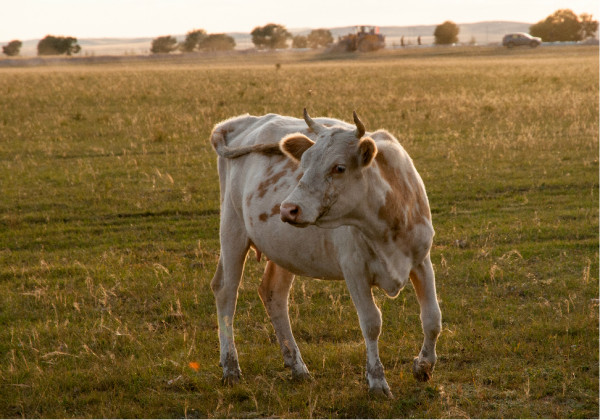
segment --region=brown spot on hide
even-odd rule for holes
[[[286,163],[283,168],[284,169],[286,169],[290,171],[295,171],[298,167],[298,162],[294,161],[290,159],[288,159],[287,158]]]
[[[250,206],[250,204],[253,197],[253,193],[251,193],[247,196],[246,203],[249,208]]]
[[[279,204],[275,204],[271,210],[270,216],[280,215],[280,204],[278,203]]]
[[[265,178],[258,186],[258,198],[264,197],[270,187],[278,183],[281,178],[288,174],[292,173],[296,171],[298,167],[298,163],[288,158],[284,160],[278,160],[266,167]]]
[[[268,177],[259,184],[258,189],[258,197],[260,198],[264,197],[264,196],[271,186],[277,183],[281,177],[282,177],[287,174],[287,170],[283,170],[278,172]]]
[[[266,172],[266,176],[268,177],[272,175],[273,173],[273,166],[275,165],[270,165],[268,166],[267,167]]]
[[[259,220],[263,222],[266,222],[267,221],[268,217],[267,213],[261,213],[259,216]]]
[[[377,153],[375,160],[384,179],[389,183],[391,190],[387,192],[385,199],[385,204],[379,209],[378,217],[386,222],[389,227],[392,240],[394,241],[402,237],[413,229],[415,225],[420,223],[423,217],[431,221],[431,216],[425,192],[415,175],[411,170],[407,171],[403,174],[400,168],[390,165],[383,153]]]

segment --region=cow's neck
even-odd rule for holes
[[[383,180],[379,174],[375,162],[373,166],[365,170],[365,175],[367,178],[367,188],[366,197],[360,202],[358,207],[354,211],[356,219],[360,221],[359,230],[369,239],[373,241],[381,241],[386,242],[389,235],[389,225],[383,216],[382,211],[385,205],[386,199],[386,193],[390,190],[390,186]]]
[[[384,273],[377,273],[381,282],[389,286],[379,285],[387,292],[389,288],[393,289],[392,295],[406,284],[412,265],[412,260],[410,238],[404,236],[399,238],[394,236],[389,224],[389,215],[384,214],[386,201],[386,193],[390,190],[390,186],[381,178],[376,168],[369,168],[366,174],[369,178],[367,195],[355,211],[357,219],[361,221],[357,226],[367,243],[374,252],[384,268]]]

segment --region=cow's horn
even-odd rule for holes
[[[304,115],[304,119],[309,128],[316,134],[317,134],[322,130],[323,126],[313,121],[311,117],[309,116],[307,111],[305,107],[304,109],[303,114]]]
[[[364,135],[366,130],[365,129],[364,125],[358,117],[356,111],[353,111],[353,118],[357,128],[355,132],[357,138],[360,139]]]

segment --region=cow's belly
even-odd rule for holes
[[[247,199],[243,206],[243,216],[247,234],[257,249],[271,260],[294,274],[317,278],[330,279],[342,279],[343,275],[338,260],[335,241],[335,230],[321,228],[314,226],[310,226],[302,228],[293,226],[281,221],[279,209],[280,204],[287,196],[287,192],[285,188],[262,198],[257,198],[249,204]]]
[[[342,279],[343,275],[337,257],[334,230],[326,229],[310,226],[303,228],[295,227],[281,221],[279,208],[282,201],[289,195],[296,185],[302,173],[289,159],[279,156],[268,158],[259,155],[254,158],[232,168],[228,191],[244,223],[248,236],[257,249],[275,263],[296,274],[310,277],[328,279]]]
[[[334,239],[334,231],[315,227],[299,228],[283,223],[278,216],[264,222],[257,226],[253,226],[248,229],[249,236],[255,246],[266,256],[271,260],[294,274],[323,279],[344,279],[338,260]]]

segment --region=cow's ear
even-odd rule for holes
[[[313,141],[304,135],[299,133],[296,133],[285,136],[280,142],[280,148],[283,153],[290,158],[295,161],[300,161],[301,158],[304,152],[310,148],[314,143]]]
[[[369,137],[365,137],[360,140],[358,148],[359,152],[359,164],[361,167],[365,167],[369,166],[372,162],[377,153],[377,148],[375,143],[373,139]]]

